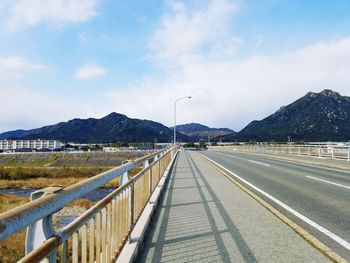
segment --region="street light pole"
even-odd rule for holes
[[[174,138],[173,136],[174,140],[174,145],[176,145],[176,103],[181,100],[184,99],[191,99],[191,96],[183,96],[185,97],[181,97],[175,100],[174,105]]]

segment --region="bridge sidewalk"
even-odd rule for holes
[[[249,196],[233,184],[210,165],[196,152],[181,151],[176,162],[160,206],[155,215],[137,262],[329,262],[325,257],[297,234]]]

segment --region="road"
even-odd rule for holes
[[[265,156],[233,152],[221,152],[207,151],[202,153],[204,155],[246,181],[245,185],[288,217],[301,226],[340,255],[350,260],[350,172],[330,169],[300,164],[272,158]],[[275,202],[279,200],[279,205]]]

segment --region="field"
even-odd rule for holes
[[[64,153],[43,153],[21,154],[4,154],[0,155],[0,188],[21,188],[25,187],[40,188],[50,186],[60,186],[64,187],[95,175],[115,167],[121,165],[123,161],[138,158],[145,154],[141,152],[100,153],[76,153],[72,154]]]

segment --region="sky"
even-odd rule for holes
[[[189,0],[145,1],[127,0],[0,0],[0,132],[18,129],[30,129],[78,118],[100,118],[112,112],[118,112],[133,118],[150,119],[171,127],[173,123],[174,100],[184,96],[193,96],[177,102],[177,123],[197,122],[213,127],[226,127],[238,131],[252,121],[262,119],[285,105],[289,104],[310,91],[319,92],[326,88],[350,97],[350,0],[310,0],[306,1],[284,0]]]

